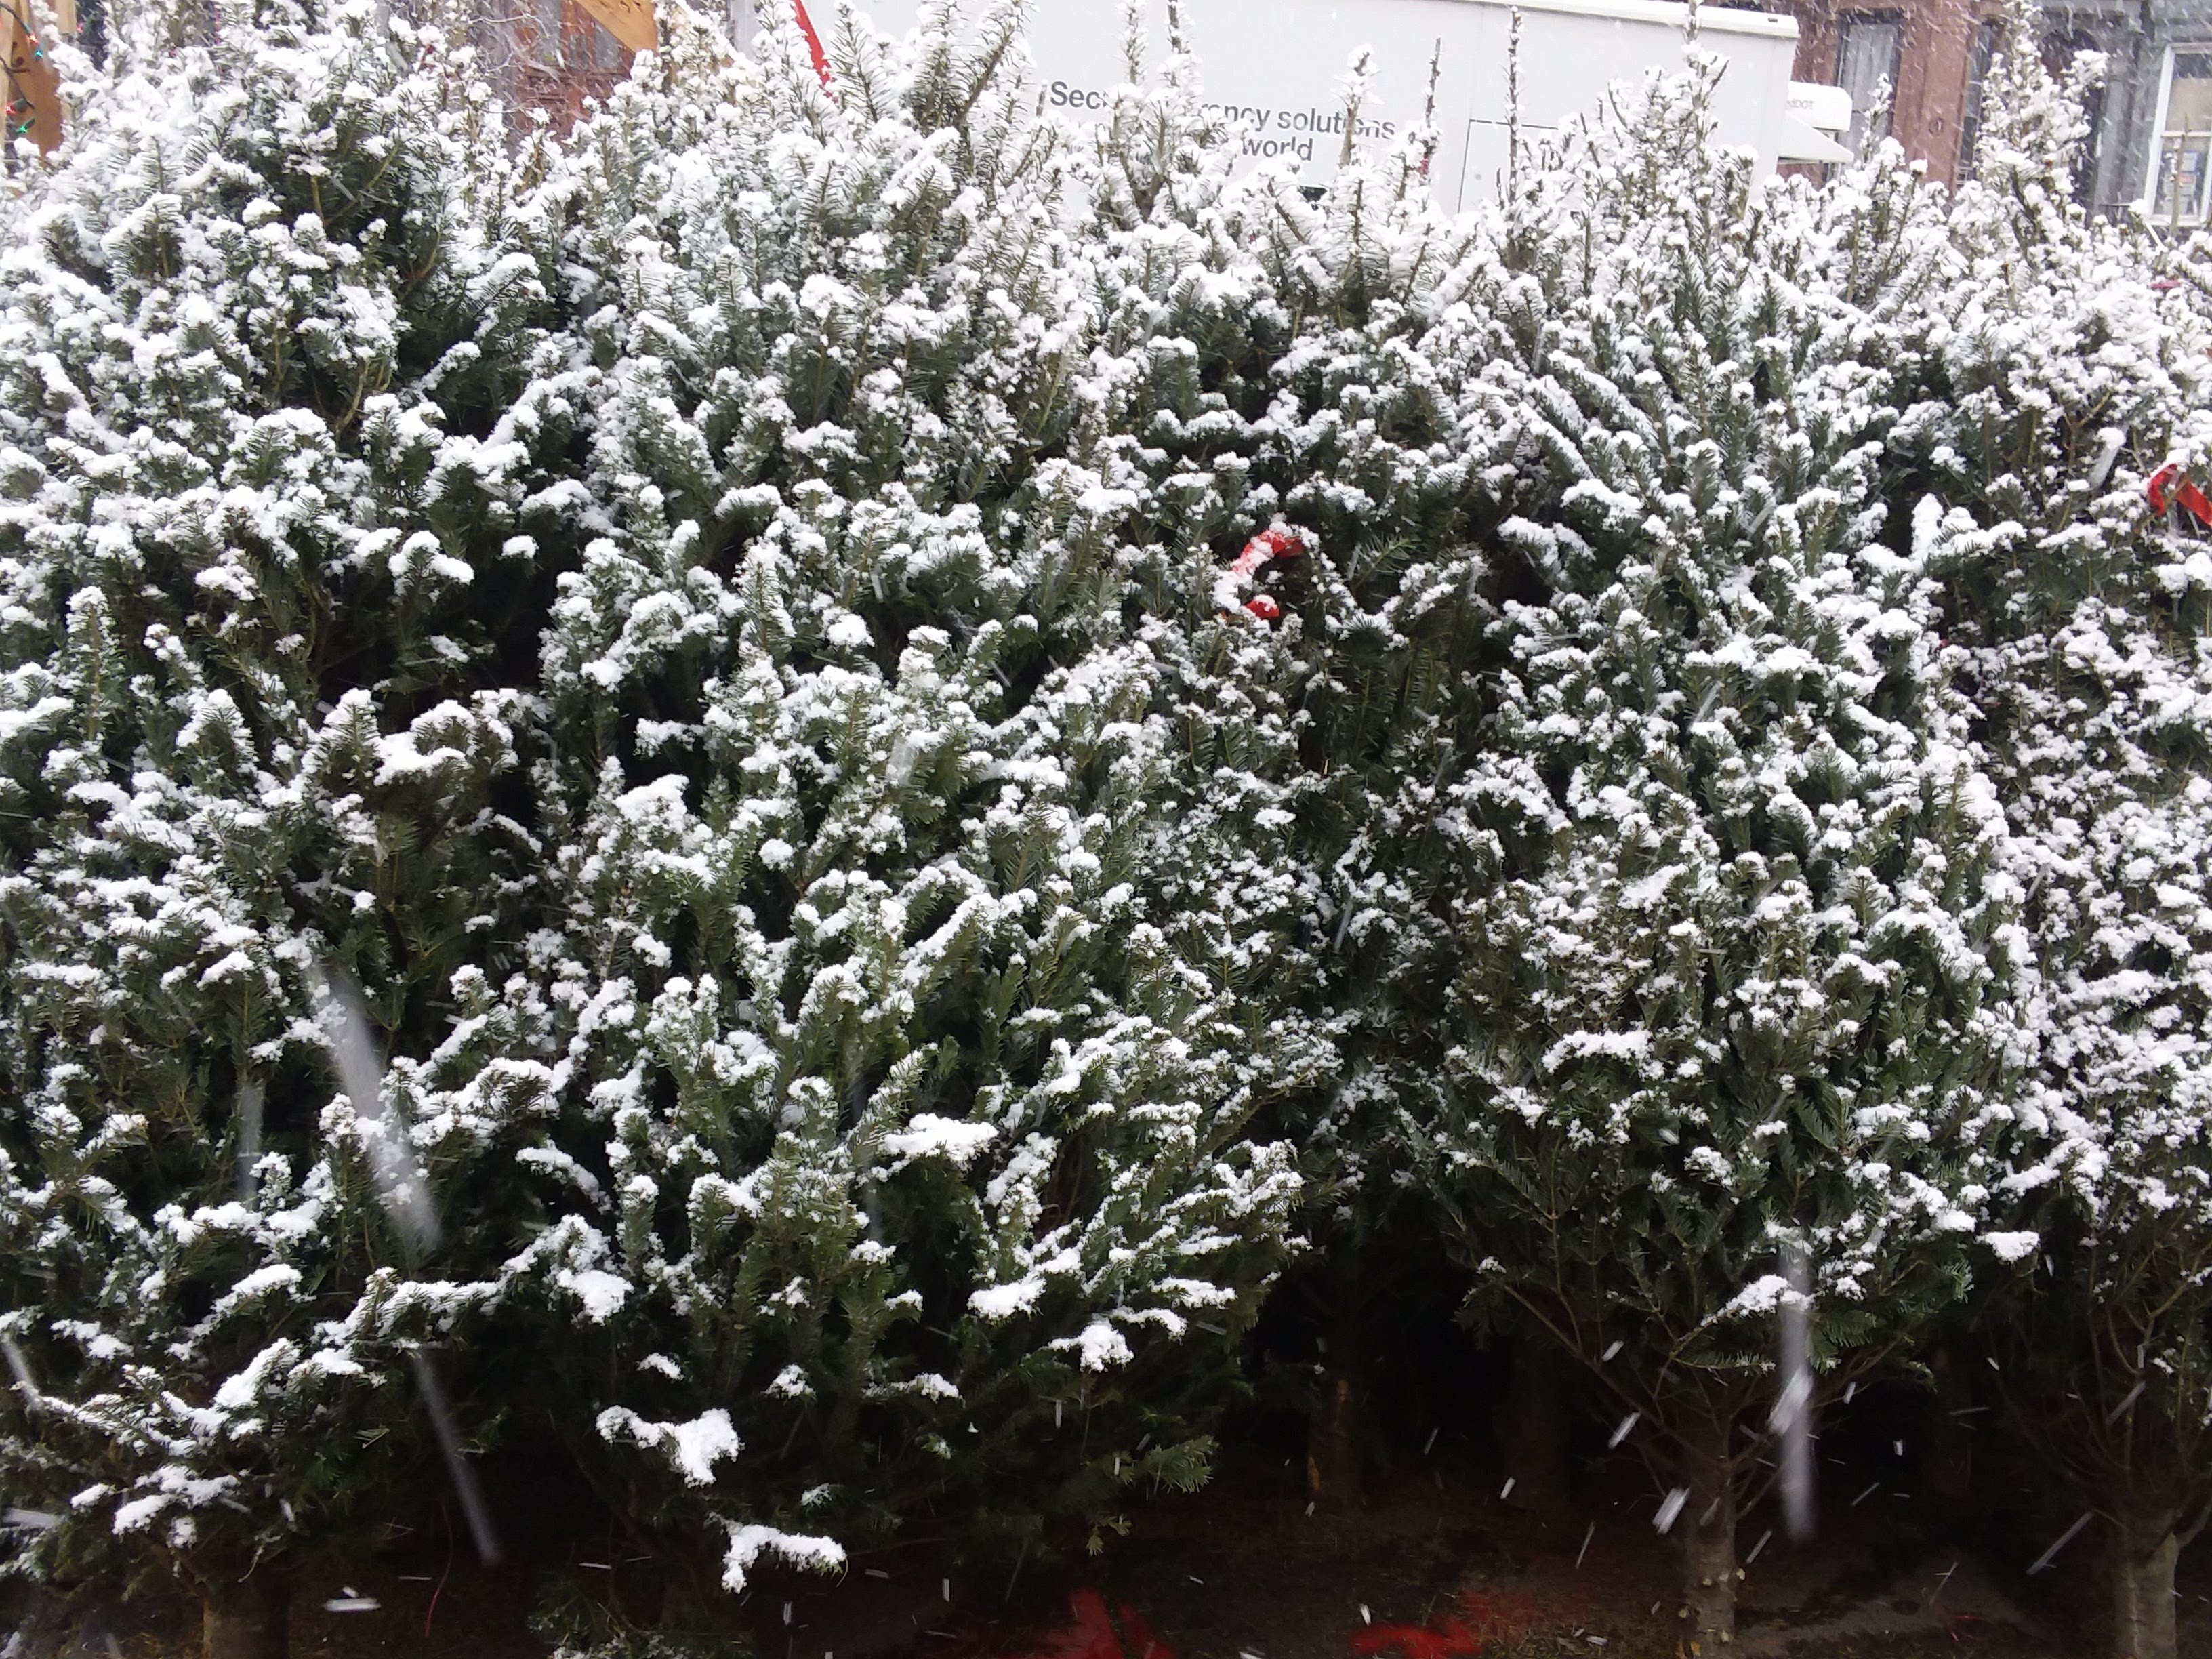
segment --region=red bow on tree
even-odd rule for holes
[[[1306,550],[1299,532],[1279,520],[1252,538],[1226,571],[1222,586],[1226,592],[1221,601],[1224,608],[1234,602],[1234,579],[1252,579],[1269,561],[1298,557]],[[1279,620],[1282,611],[1278,602],[1267,593],[1257,593],[1243,602],[1243,609],[1263,621]]]
[[[2212,528],[2212,501],[2183,475],[2179,463],[2168,462],[2152,475],[2146,483],[2146,495],[2154,511],[2163,514],[2171,504],[2177,503],[2208,528]]]

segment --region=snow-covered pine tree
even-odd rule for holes
[[[2055,1528],[2084,1508],[2105,1518],[2091,1540],[2109,1559],[2115,1659],[2174,1659],[2174,1560],[2212,1506],[2212,549],[2207,526],[2178,513],[2171,526],[2145,503],[2146,482],[2169,459],[2201,478],[2212,466],[2202,246],[2181,262],[2191,290],[2161,296],[2152,286],[2168,261],[2142,233],[2089,223],[2069,199],[2073,154],[2085,133],[2078,94],[2022,52],[1996,66],[1976,184],[1963,189],[1952,222],[1965,264],[1924,354],[1925,386],[1899,438],[1899,493],[1920,497],[1948,638],[1966,653],[1979,737],[2013,832],[2011,857],[2035,962],[2033,1127],[2003,1185],[2018,1206],[2013,1229],[2042,1235],[2041,1249],[1976,1309],[2007,1431],[2024,1437],[2071,1498]]]
[[[1397,149],[1356,159],[1310,202],[1291,174],[1262,175],[1220,196],[1207,235],[1248,251],[1264,278],[1239,337],[1211,343],[1233,370],[1231,407],[1188,428],[1188,471],[1218,477],[1233,465],[1255,496],[1279,505],[1311,542],[1295,584],[1304,630],[1277,642],[1296,664],[1302,727],[1295,856],[1310,898],[1293,990],[1335,1044],[1340,1067],[1328,1091],[1288,1100],[1279,1120],[1303,1150],[1308,1194],[1299,1229],[1310,1245],[1286,1273],[1285,1292],[1316,1330],[1306,1468],[1309,1498],[1326,1504],[1356,1501],[1371,1428],[1365,1406],[1408,1315],[1432,1304],[1437,1249],[1427,1205],[1409,1201],[1402,1161],[1387,1154],[1390,1114],[1437,1084],[1435,1033],[1451,975],[1450,891],[1464,873],[1437,793],[1475,747],[1486,689],[1494,683],[1494,567],[1485,545],[1501,519],[1518,434],[1479,392],[1491,337],[1449,287],[1474,234],[1438,213],[1419,181],[1434,134],[1412,128]],[[1367,95],[1358,63],[1346,77],[1348,105]]]
[[[1155,454],[1143,463],[1224,551],[1251,526],[1283,514],[1304,544],[1273,598],[1295,609],[1299,626],[1244,641],[1247,676],[1295,688],[1297,749],[1287,876],[1297,895],[1298,933],[1279,968],[1277,994],[1328,1032],[1340,1075],[1276,1102],[1267,1121],[1302,1150],[1304,1242],[1279,1291],[1317,1331],[1310,1364],[1282,1368],[1309,1409],[1308,1496],[1331,1504],[1358,1498],[1365,1409],[1398,1315],[1434,1285],[1435,1248],[1378,1145],[1376,1115],[1434,1072],[1422,1003],[1432,1008],[1438,980],[1429,890],[1408,883],[1395,861],[1431,817],[1430,796],[1461,732],[1461,692],[1480,683],[1487,566],[1479,539],[1498,515],[1496,484],[1515,439],[1462,390],[1483,339],[1437,293],[1464,254],[1471,232],[1439,214],[1419,183],[1432,135],[1411,120],[1400,144],[1356,156],[1310,198],[1290,169],[1229,177],[1234,143],[1190,153],[1203,67],[1176,53],[1155,94],[1117,111],[1108,149],[1122,161],[1100,189],[1111,294],[1209,295],[1169,314],[1190,343],[1181,374],[1128,419]],[[1343,80],[1349,116],[1369,97],[1364,66],[1355,58]],[[1120,338],[1152,325],[1140,315],[1111,325]]]
[[[1434,1194],[1483,1303],[1536,1322],[1619,1402],[1620,1428],[1668,1469],[1662,1517],[1686,1545],[1685,1636],[1695,1652],[1733,1639],[1736,1519],[1776,1389],[1772,1347],[1791,1246],[1810,1254],[1816,1397],[1904,1352],[1962,1289],[2004,1107],[2005,988],[2017,952],[2001,816],[1967,744],[1966,703],[1948,684],[1922,543],[1883,510],[1883,445],[1899,417],[1892,316],[1929,301],[1944,270],[1942,216],[1909,172],[1885,158],[1826,190],[1757,180],[1752,162],[1708,143],[1711,64],[1650,90],[1624,125],[1594,123],[1516,179],[1493,240],[1453,281],[1494,344],[1478,392],[1516,428],[1522,457],[1497,539],[1506,672],[1485,738],[1431,809],[1465,862],[1449,919],[1459,957],[1436,1090],[1408,1098],[1397,1151]]]
[[[772,33],[757,61],[686,34],[579,131],[562,189],[576,215],[565,256],[578,363],[556,394],[592,411],[591,467],[561,511],[588,545],[556,602],[544,659],[552,753],[534,775],[556,903],[532,946],[559,1054],[561,1115],[536,1157],[566,1181],[569,1213],[514,1265],[569,1331],[546,1368],[550,1401],[615,1511],[667,1556],[717,1540],[706,1583],[741,1590],[761,1563],[830,1566],[933,1513],[930,1531],[1019,1550],[1057,1517],[1102,1529],[1135,1497],[1200,1479],[1238,1335],[1282,1254],[1297,1182],[1289,1147],[1247,1133],[1257,1109],[1326,1066],[1328,1050],[1276,1008],[1282,943],[1304,904],[1282,852],[1290,817],[1273,775],[1293,745],[1268,624],[1217,594],[1222,562],[1267,518],[1235,486],[1164,464],[1154,433],[1221,405],[1203,377],[1206,331],[1234,327],[1244,295],[1227,258],[1164,208],[1197,155],[1163,109],[1085,161],[1017,82],[1016,7],[934,9],[906,48],[827,16],[835,87],[825,90],[796,40]]]
[[[0,1330],[15,1380],[0,1414],[9,1571],[50,1578],[167,1569],[204,1598],[210,1659],[282,1654],[288,1565],[336,1528],[395,1518],[422,1449],[410,1358],[468,1316],[511,1243],[469,1261],[484,1217],[521,1192],[497,1170],[540,1087],[493,991],[539,851],[511,817],[529,700],[505,680],[535,658],[527,549],[514,541],[533,444],[560,441],[556,410],[511,413],[544,299],[528,223],[514,218],[503,134],[434,36],[413,33],[370,4],[269,3],[229,11],[215,47],[164,52],[156,20],[124,18],[108,76],[81,65],[70,145],[0,234]],[[332,1065],[326,975],[356,980],[391,1075],[370,1098],[378,1059],[360,1054],[346,1093]]]

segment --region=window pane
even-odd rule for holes
[[[538,0],[538,26],[535,40],[538,63],[544,68],[558,69],[562,64],[562,0]]]
[[[1888,111],[1883,111],[1879,125],[1869,129],[1869,118],[1877,99],[1893,95],[1903,37],[1902,22],[1892,16],[1855,14],[1843,19],[1838,82],[1852,94],[1854,117],[1844,142],[1856,151],[1863,153],[1866,144],[1885,136],[1888,129]]]
[[[2168,133],[2212,131],[2212,53],[2176,53],[2166,125]]]
[[[1960,180],[1973,178],[1975,152],[1984,114],[1986,78],[1994,58],[2000,27],[1994,20],[1978,24],[1969,60],[1965,111],[1961,123],[1959,173]]]
[[[2204,211],[2209,158],[2212,160],[2212,141],[2202,137],[2190,139],[2169,138],[2161,154],[2159,185],[2154,200],[2154,217],[2169,222],[2189,222],[2202,219]]]

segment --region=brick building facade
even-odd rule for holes
[[[1854,126],[1844,142],[1852,145],[1886,135],[1896,137],[1910,155],[1926,161],[1929,176],[1948,185],[1970,169],[1980,83],[1998,37],[2003,0],[1797,0],[1788,7],[1801,31],[1794,75],[1797,81],[1844,86],[1854,94]],[[1886,80],[1893,90],[1886,123],[1872,109],[1878,87]]]
[[[2043,50],[2053,66],[2084,50],[2105,53],[2107,73],[2087,108],[2092,129],[2081,164],[2079,198],[2094,211],[2113,216],[2143,204],[2154,221],[2185,231],[2212,221],[2212,0],[2045,0],[2040,9]],[[2003,0],[1778,0],[1796,17],[1801,33],[1794,78],[1849,88],[1860,113],[1847,143],[1864,142],[1875,89],[1886,79],[1894,89],[1887,123],[1875,119],[1871,137],[1892,136],[1938,180],[1949,184],[1971,174],[1981,82],[2003,28]]]
[[[587,0],[479,0],[471,33],[489,78],[511,110],[543,112],[559,131],[573,125],[587,101],[604,98],[628,73],[634,52],[608,28],[604,6],[587,3]]]

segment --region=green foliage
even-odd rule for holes
[[[2212,1496],[2212,1450],[2205,1420],[2212,1285],[2212,1141],[2208,1141],[2206,1020],[2211,1014],[2212,749],[2205,742],[2212,574],[2199,525],[2146,510],[2145,482],[2167,459],[2201,474],[2209,441],[2202,247],[2172,254],[2140,236],[2089,223],[2060,193],[2083,130],[2074,101],[2033,63],[2007,65],[2008,118],[1992,136],[1999,167],[1954,214],[1969,257],[1942,337],[1924,358],[1927,388],[1911,437],[1906,487],[1926,489],[1947,632],[1961,653],[1980,741],[2014,834],[2009,853],[2034,968],[2028,1131],[2003,1188],[2021,1237],[2041,1236],[2015,1275],[1992,1277],[1976,1310],[1978,1337],[1997,1358],[2007,1419],[2081,1499],[2114,1518],[2130,1550],[2201,1528]],[[2182,289],[2162,295],[2152,284],[2165,269],[2182,274]]]
[[[1983,1200],[2002,1168],[2017,898],[2001,866],[2005,832],[1937,636],[1926,544],[1887,511],[1883,456],[1910,384],[1886,319],[1937,292],[1948,258],[1941,204],[1884,163],[1825,191],[1756,179],[1748,163],[1697,141],[1711,70],[1653,88],[1624,127],[1577,131],[1504,207],[1498,242],[1454,280],[1486,333],[1480,374],[1504,454],[1488,645],[1497,678],[1462,682],[1460,746],[1427,813],[1377,812],[1411,830],[1389,866],[1420,872],[1413,926],[1441,927],[1450,979],[1429,1083],[1398,1096],[1393,1147],[1437,1203],[1486,1319],[1512,1308],[1589,1365],[1668,1456],[1718,1455],[1744,1478],[1753,1450],[1729,1426],[1768,1385],[1784,1246],[1801,1241],[1814,1256],[1814,1362],[1828,1390],[1902,1352],[1962,1291]]]
[[[520,1094],[483,1083],[509,1034],[485,1004],[486,969],[514,940],[539,848],[501,810],[515,787],[529,701],[493,672],[519,615],[510,528],[528,446],[489,432],[519,386],[544,298],[518,224],[501,218],[506,157],[432,64],[437,45],[354,8],[308,20],[280,9],[237,21],[214,53],[123,67],[87,108],[70,156],[10,227],[0,310],[5,508],[0,521],[0,1240],[4,1326],[33,1382],[11,1398],[0,1449],[10,1498],[59,1522],[15,1538],[18,1567],[71,1572],[124,1553],[217,1585],[385,1502],[417,1455],[403,1369],[408,1348],[451,1332],[487,1293],[455,1260],[421,1263],[384,1216],[376,1151],[404,1123],[464,1240],[509,1156]],[[334,1100],[317,988],[330,971],[357,976],[396,1064],[385,1100]]]
[[[1013,13],[990,13],[972,47],[932,30],[907,58],[844,26],[835,101],[788,40],[763,64],[678,53],[576,135],[564,267],[578,366],[546,392],[592,412],[590,464],[557,514],[582,559],[560,582],[542,653],[547,751],[532,781],[551,850],[528,1006],[546,1008],[562,1109],[532,1160],[565,1180],[561,1216],[514,1264],[514,1313],[579,1322],[542,1379],[549,1401],[601,1488],[659,1537],[726,1534],[724,1583],[737,1589],[763,1553],[809,1566],[916,1523],[1011,1551],[1205,1475],[1239,1336],[1283,1255],[1297,1182],[1288,1146],[1251,1128],[1261,1108],[1327,1070],[1328,1048],[1279,1006],[1273,981],[1299,911],[1283,866],[1284,672],[1255,619],[1216,619],[1213,534],[1250,529],[1252,504],[1224,502],[1192,524],[1179,471],[1134,435],[1205,397],[1182,377],[1197,336],[1228,327],[1233,298],[1199,300],[1212,248],[1169,222],[1124,233],[1079,216],[1130,170],[1114,151],[1075,189],[1073,146],[1036,120],[997,46]]]

